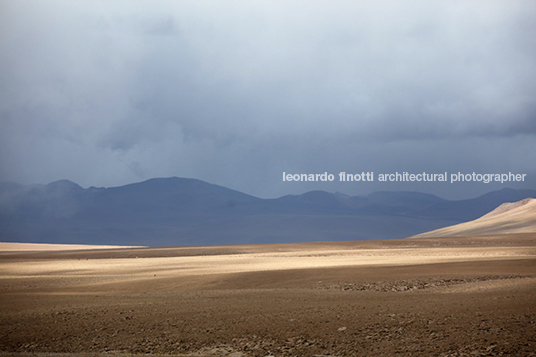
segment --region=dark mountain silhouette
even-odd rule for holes
[[[172,177],[153,179],[120,187],[104,188],[92,187],[85,189],[70,181],[63,180],[44,185],[21,185],[13,183],[0,183],[0,241],[22,242],[145,245],[154,246],[325,241],[401,238],[478,218],[503,203],[536,196],[536,190],[523,190],[503,189],[470,200],[450,201],[433,195],[414,192],[378,192],[365,196],[350,196],[340,193],[313,191],[298,195],[289,195],[274,199],[261,199],[233,190],[194,179]]]

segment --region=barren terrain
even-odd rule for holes
[[[0,351],[0,355],[37,356],[46,352],[85,356],[120,354],[148,354],[214,356],[499,356],[532,356],[536,350],[536,233],[520,234],[372,241],[259,245],[40,251],[0,251]]]

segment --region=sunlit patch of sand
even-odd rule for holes
[[[109,249],[133,248],[135,246],[126,246],[104,245],[91,245],[69,244],[56,244],[34,243],[20,243],[4,242],[0,242],[0,252],[20,252],[43,251],[54,251],[77,250]]]
[[[12,260],[0,261],[0,274],[4,281],[11,279],[30,279],[56,280],[70,286],[105,283],[120,283],[143,279],[164,278],[185,278],[198,276],[219,275],[252,272],[348,267],[406,266],[411,265],[476,261],[524,259],[536,257],[536,247],[507,247],[500,249],[493,247],[477,247],[419,248],[363,249],[340,250],[325,249],[304,250],[303,245],[300,251],[292,251],[255,253],[162,257],[119,258],[103,259],[54,259]]]

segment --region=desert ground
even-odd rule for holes
[[[61,247],[55,250],[15,249],[0,251],[0,356],[105,356],[139,354],[205,356],[497,356],[536,356],[536,233],[372,241],[190,247],[99,249],[72,250]]]

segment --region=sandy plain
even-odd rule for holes
[[[141,354],[214,356],[536,356],[536,233],[374,241],[196,247],[139,248],[80,250],[50,250],[0,251],[0,355],[17,356],[69,355],[90,356]]]

